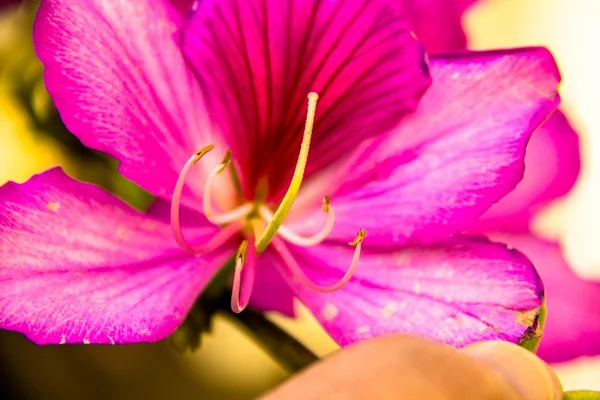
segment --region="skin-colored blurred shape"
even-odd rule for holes
[[[32,129],[28,114],[24,111],[14,99],[0,91],[0,184],[3,184],[9,180],[23,182],[29,179],[32,175],[49,168],[66,163],[62,148],[43,135],[35,133]]]
[[[419,398],[432,400],[483,399],[559,400],[562,395],[560,384],[552,372],[541,360],[522,348],[505,342],[484,342],[473,344],[459,351],[452,348],[410,336],[396,335],[365,342],[334,354],[289,380],[266,396],[264,400],[332,399],[339,400],[364,399],[414,399]]]

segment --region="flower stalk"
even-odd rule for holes
[[[294,373],[303,369],[319,359],[315,354],[273,322],[267,319],[264,314],[248,307],[243,313],[236,313],[231,310],[229,296],[225,293],[220,299],[218,303],[218,308],[221,313],[241,328],[273,359],[289,372]]]

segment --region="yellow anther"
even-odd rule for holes
[[[366,235],[366,231],[365,230],[361,228],[357,234],[355,238],[352,242],[349,242],[349,245],[354,246],[356,246],[361,243],[364,239]]]
[[[198,161],[206,154],[216,147],[212,144],[210,144],[198,150],[194,153],[195,159],[194,157],[193,164],[194,164]]]
[[[322,206],[322,210],[324,213],[328,213],[331,205],[330,198],[330,196],[325,196],[323,199]]]
[[[245,263],[246,256],[248,245],[248,241],[244,239],[240,245],[236,253],[236,263],[240,263],[238,264],[242,266],[239,268],[243,268],[243,267]]]

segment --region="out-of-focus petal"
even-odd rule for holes
[[[450,0],[405,0],[403,3],[412,27],[417,37],[425,46],[428,53],[432,54],[443,53],[466,49],[467,45],[467,39],[462,24],[462,16],[467,6],[464,1]]]
[[[119,169],[124,175],[155,195],[170,197],[179,172],[187,160],[199,148],[214,142],[219,147],[218,138],[211,134],[211,128],[206,117],[199,85],[186,64],[174,38],[180,18],[167,1],[91,0],[42,0],[34,27],[34,47],[45,68],[45,82],[66,126],[89,147],[108,153],[120,161]],[[202,193],[203,185],[202,172],[205,165],[209,171],[218,164],[224,152],[220,148],[196,166],[188,180],[190,189],[198,196]]]
[[[475,341],[499,339],[517,342],[533,330],[543,298],[543,288],[534,267],[520,253],[506,249],[504,245],[492,243],[484,239],[457,237],[445,243],[391,250],[363,249],[356,274],[346,286],[331,294],[316,294],[297,283],[293,288],[298,298],[307,306],[333,338],[342,346],[382,335],[401,332],[409,333],[456,346],[463,346]],[[309,250],[290,246],[292,253],[299,264],[312,279],[322,284],[334,282],[342,275],[353,254],[353,247],[328,243]],[[277,254],[266,254],[269,263],[280,262]]]
[[[493,239],[505,242],[521,251],[529,257],[534,264],[544,283],[546,290],[547,318],[543,335],[538,351],[538,355],[548,362],[558,362],[567,361],[580,356],[600,354],[600,282],[587,281],[578,277],[570,268],[564,258],[559,244],[541,239],[529,234],[494,234],[490,235]]]
[[[342,241],[352,240],[359,228],[365,228],[368,234],[363,246],[387,246],[409,242],[432,242],[442,240],[465,229],[493,204],[513,189],[523,176],[525,147],[533,131],[556,107],[559,101],[557,90],[560,76],[552,56],[546,49],[532,48],[506,51],[461,53],[432,59],[431,70],[434,83],[424,96],[416,112],[404,120],[396,132],[364,149],[358,163],[343,176],[341,189],[334,190],[338,180],[330,179],[321,188],[321,195],[330,194],[336,213],[336,220],[330,238]],[[327,217],[317,211],[310,216],[299,212],[293,214],[299,217],[295,224],[300,232],[317,231]],[[309,208],[307,204],[302,204],[303,211]]]
[[[396,0],[310,0],[306,1],[254,0],[205,0],[197,3],[197,9],[184,29],[183,50],[201,81],[211,114],[222,130],[239,168],[245,193],[250,198],[260,180],[267,177],[270,198],[276,199],[288,186],[299,151],[306,115],[307,93],[316,92],[320,95],[310,155],[305,176],[309,176],[355,148],[363,139],[384,133],[395,127],[406,112],[413,110],[429,82],[422,46],[411,36],[408,24]]]
[[[518,184],[517,188],[488,210],[476,223],[471,229],[478,232],[493,231],[526,231],[532,216],[550,201],[567,193],[572,188],[578,177],[581,165],[578,136],[562,112],[558,111],[534,133],[527,147],[527,152],[525,160],[525,172],[523,180]]]
[[[175,10],[179,13],[182,18],[182,20],[192,11],[192,7],[194,3],[194,0],[169,0],[169,1]]]
[[[127,343],[156,341],[170,334],[183,320],[189,308],[216,271],[234,251],[226,248],[201,258],[186,255],[177,246],[172,237],[170,226],[132,210],[117,199],[93,186],[74,181],[57,168],[35,177],[21,185],[10,183],[0,188],[0,328],[21,332],[38,344],[61,343]],[[206,240],[216,232],[215,227],[198,225],[191,235],[200,240]]]

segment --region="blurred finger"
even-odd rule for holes
[[[530,352],[520,347],[510,343],[499,341],[491,341],[472,344],[459,351],[470,356],[482,364],[496,371],[526,400],[562,400],[562,390],[561,385],[557,377],[543,361]]]
[[[340,400],[418,399],[439,400],[477,399],[481,400],[490,399],[515,400],[520,399],[515,390],[495,371],[479,363],[473,358],[459,352],[452,348],[410,336],[396,335],[362,343],[334,354],[292,378],[265,396],[262,400],[280,400],[317,399]]]

